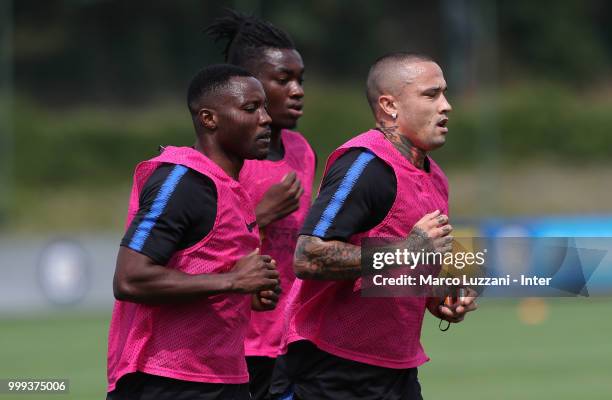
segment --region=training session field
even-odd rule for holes
[[[481,299],[479,311],[469,315],[464,323],[452,326],[448,332],[438,331],[438,321],[428,316],[423,326],[423,341],[431,361],[421,368],[419,375],[425,399],[565,399],[611,399],[612,392],[612,299],[563,298],[565,299],[501,300]],[[49,317],[0,319],[0,361],[0,378],[66,378],[70,380],[70,395],[18,395],[0,394],[0,399],[68,399],[90,400],[104,398],[107,329],[111,310],[106,313],[86,314],[64,313]]]

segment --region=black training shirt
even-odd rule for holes
[[[148,179],[140,194],[139,201],[140,206],[137,214],[132,221],[121,242],[121,246],[130,248],[147,256],[160,265],[165,265],[175,252],[191,247],[200,241],[211,231],[216,217],[217,203],[217,194],[215,186],[211,179],[186,167],[169,164],[161,164]]]
[[[383,221],[393,205],[397,191],[397,181],[392,169],[389,165],[365,148],[356,148],[348,151],[338,158],[332,165],[323,180],[319,194],[310,210],[300,234],[314,236],[329,240],[338,240],[347,241],[351,235],[369,230]]]

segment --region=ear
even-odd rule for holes
[[[392,117],[393,115],[397,115],[398,111],[396,105],[395,98],[391,95],[381,95],[378,99],[378,104],[380,108],[387,116]]]
[[[217,128],[218,118],[216,112],[213,110],[204,108],[199,110],[198,115],[198,119],[200,123],[205,129],[212,130],[216,130]]]

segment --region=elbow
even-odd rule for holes
[[[149,282],[151,274],[149,266],[151,265],[150,259],[125,247],[121,247],[118,255],[113,282],[113,295],[116,300],[140,303],[147,300],[148,292],[147,282]]]
[[[137,298],[134,287],[128,281],[115,279],[113,283],[113,290],[114,298],[119,301],[130,301],[134,302]]]
[[[123,284],[119,284],[115,283],[113,286],[113,294],[115,299],[119,301],[128,301],[128,288],[127,286]]]

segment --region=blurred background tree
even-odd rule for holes
[[[306,112],[298,127],[310,139],[322,162],[336,145],[374,125],[363,94],[367,69],[378,56],[394,50],[424,52],[439,60],[445,71],[453,107],[448,145],[434,155],[458,182],[458,196],[465,187],[485,187],[457,198],[458,212],[468,216],[528,212],[609,211],[604,204],[595,203],[582,207],[583,195],[552,210],[497,197],[499,176],[519,164],[531,173],[539,171],[544,163],[562,176],[576,171],[576,181],[593,170],[608,174],[612,141],[608,126],[612,125],[610,73],[612,60],[612,3],[605,0],[578,1],[479,0],[385,1],[239,1],[221,2],[186,0],[177,1],[57,0],[42,2],[23,0],[3,3],[3,55],[3,159],[1,176],[11,189],[2,207],[6,229],[119,228],[131,172],[137,161],[154,155],[158,144],[191,144],[193,132],[184,103],[185,90],[192,75],[204,65],[222,61],[221,48],[204,35],[202,29],[229,6],[267,19],[291,33],[306,63]],[[471,196],[481,197],[488,206],[470,206]]]
[[[469,35],[468,40],[473,44],[481,40],[482,25],[496,25],[496,45],[501,61],[500,76],[504,82],[520,79],[544,79],[570,85],[590,85],[598,83],[610,69],[612,42],[609,18],[612,14],[612,5],[606,0],[527,1],[437,0],[428,2],[389,0],[379,3],[364,0],[348,1],[241,1],[230,3],[184,0],[175,2],[99,0],[55,0],[42,3],[30,0],[14,2],[14,67],[16,87],[37,99],[68,104],[85,100],[116,102],[144,101],[182,91],[186,80],[203,64],[220,61],[219,50],[202,32],[203,27],[230,6],[266,18],[289,31],[306,59],[309,73],[318,79],[362,81],[372,60],[387,51],[399,50],[422,51],[445,63],[462,35]],[[489,8],[494,3],[495,14],[486,15],[487,20],[479,20],[484,9]],[[477,50],[463,44],[471,53],[463,56],[474,57]]]

